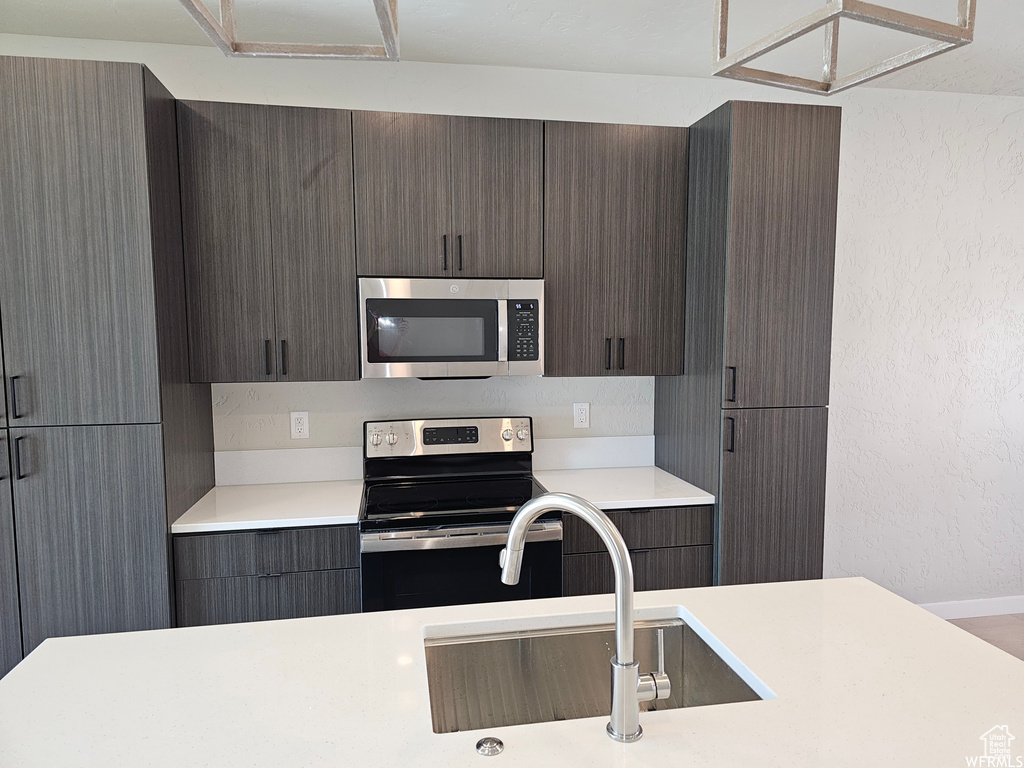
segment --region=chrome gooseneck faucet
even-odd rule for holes
[[[608,735],[618,742],[634,742],[642,737],[642,729],[639,723],[639,702],[667,698],[672,694],[669,679],[664,672],[640,675],[638,662],[634,658],[633,598],[633,570],[626,545],[615,525],[602,511],[583,498],[566,493],[548,493],[532,499],[520,507],[510,526],[506,547],[501,552],[502,582],[510,585],[518,583],[527,532],[538,517],[550,510],[559,510],[579,516],[597,532],[611,555],[615,578],[615,619],[616,653],[611,659],[612,696],[610,721],[607,726]]]

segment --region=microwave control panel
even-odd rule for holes
[[[509,299],[507,303],[508,311],[508,361],[535,361],[539,359],[539,323],[540,302],[536,300],[521,300]]]

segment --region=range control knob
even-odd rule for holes
[[[525,441],[527,438],[529,433],[525,428],[521,427],[516,431],[516,436],[519,441]]]
[[[386,435],[385,440],[389,446],[394,446],[398,441],[398,436],[394,432],[390,432]]]
[[[503,439],[507,442],[513,440],[513,431],[509,428],[507,428],[502,431],[501,435]]]
[[[373,447],[381,446],[380,445],[382,441],[382,437],[381,433],[377,432],[372,432],[369,437],[369,441]]]

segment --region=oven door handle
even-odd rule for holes
[[[465,548],[506,545],[509,525],[501,526],[472,526],[456,528],[377,533],[364,533],[360,535],[360,552],[365,553],[391,552],[417,550]],[[562,523],[558,521],[545,521],[531,526],[526,537],[526,542],[555,541],[562,541]]]

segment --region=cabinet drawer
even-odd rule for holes
[[[331,526],[314,528],[290,528],[262,531],[204,535],[184,535],[174,537],[174,547],[176,578],[182,580],[277,574],[359,567],[358,535],[356,526]]]
[[[614,510],[605,512],[619,530],[629,549],[648,549],[712,544],[713,506],[695,506],[691,507],[671,507],[627,510]],[[587,523],[574,516],[566,515],[563,519],[563,553],[573,553],[606,552],[605,548],[598,535]]]
[[[308,617],[360,612],[360,578],[358,568],[281,574],[277,576],[249,576],[178,581],[176,587],[177,623],[179,627]]]
[[[641,550],[630,552],[633,565],[636,591],[711,586],[713,577],[712,568],[713,549],[711,545]],[[611,558],[605,553],[567,555],[563,557],[563,594],[567,596],[608,593],[614,591],[614,576]]]

